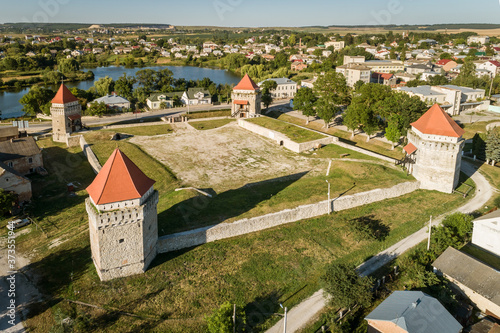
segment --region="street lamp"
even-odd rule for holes
[[[330,184],[328,180],[325,181],[328,183],[328,214],[332,213],[331,212],[331,208],[330,195]]]
[[[283,333],[286,333],[287,317],[287,307],[284,307],[284,320]],[[283,308],[283,306],[280,302],[280,307]]]

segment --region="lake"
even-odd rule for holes
[[[70,88],[77,87],[77,88],[87,90],[94,85],[94,82],[103,77],[108,76],[116,80],[125,73],[129,76],[134,76],[138,70],[147,69],[159,70],[167,68],[173,72],[174,78],[184,78],[187,80],[197,80],[207,77],[217,84],[237,84],[241,78],[233,73],[226,70],[205,68],[189,66],[155,66],[136,68],[129,68],[112,66],[87,69],[83,71],[91,70],[95,76],[94,80],[75,82],[69,82],[65,84]],[[16,91],[0,91],[0,109],[2,112],[2,118],[18,117],[23,115],[22,106],[18,101],[29,91],[29,87]],[[52,87],[53,90],[59,87]]]

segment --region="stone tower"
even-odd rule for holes
[[[87,189],[89,196],[86,201],[86,208],[89,218],[89,228],[92,258],[98,274],[102,281],[136,274],[143,273],[157,254],[157,242],[158,238],[157,215],[158,192],[153,189],[154,181],[146,176],[129,158],[118,149],[116,149],[102,168],[92,183]]]
[[[60,88],[51,102],[52,104],[50,109],[52,118],[53,140],[57,142],[67,142],[67,136],[71,135],[72,133],[80,130],[82,125],[81,120],[81,106],[78,101],[78,100],[69,90],[64,84],[61,84]]]
[[[408,132],[408,145],[404,147],[408,160],[412,162],[409,165],[409,172],[413,174],[416,179],[421,182],[421,189],[435,190],[451,194],[458,184],[461,165],[462,152],[464,141],[462,137],[464,131],[438,104],[434,104],[422,117],[415,122],[411,124],[411,128]]]
[[[232,96],[232,117],[247,118],[261,113],[261,94],[260,87],[246,74],[243,78],[238,85],[233,88]]]

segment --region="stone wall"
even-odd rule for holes
[[[158,238],[158,252],[163,253],[191,247],[218,240],[242,235],[270,228],[305,219],[317,217],[328,213],[329,205],[331,205],[332,211],[339,211],[352,208],[386,199],[398,197],[414,191],[418,189],[420,184],[417,182],[405,182],[386,189],[378,189],[332,199],[330,203],[326,200],[314,204],[304,205],[274,213],[252,218],[243,219],[230,223],[220,223],[220,224],[165,236]]]
[[[88,161],[92,168],[95,173],[98,174],[102,167],[97,158],[83,136],[82,134],[80,137],[80,146],[85,156],[87,157]]]
[[[268,138],[274,141],[278,144],[294,152],[298,153],[309,150],[315,148],[319,145],[325,145],[330,144],[338,140],[338,138],[331,136],[325,136],[324,138],[312,141],[301,143],[294,142],[285,135],[279,132],[272,130],[266,128],[250,122],[246,121],[243,119],[238,119],[238,124],[239,126],[252,132]]]

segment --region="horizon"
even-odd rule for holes
[[[118,8],[112,3],[94,0],[89,0],[84,3],[80,3],[73,0],[25,0],[22,6],[14,4],[5,5],[0,17],[1,24],[16,23],[58,23],[81,22],[77,24],[108,24],[112,21],[116,24],[168,24],[176,26],[197,26],[239,28],[317,27],[340,26],[428,25],[439,24],[475,24],[454,22],[476,22],[476,24],[497,24],[500,11],[499,2],[481,1],[473,6],[467,0],[457,0],[452,7],[445,3],[438,3],[428,0],[413,3],[401,0],[390,0],[382,2],[374,2],[366,0],[356,0],[346,3],[337,0],[326,3],[318,0],[311,0],[307,5],[296,0],[268,2],[261,0],[246,2],[242,0],[215,0],[211,1],[193,0],[187,4],[178,2],[153,0],[139,3],[131,0],[123,0]],[[454,18],[452,23],[449,18]]]

